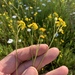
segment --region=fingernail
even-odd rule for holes
[[[30,67],[24,71],[22,75],[38,75],[38,74],[37,70],[33,67]]]

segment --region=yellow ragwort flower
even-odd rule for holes
[[[59,21],[55,21],[56,27],[60,27],[60,22]]]
[[[6,19],[9,19],[8,15],[7,17],[6,15]]]
[[[30,19],[26,18],[25,17],[25,21],[28,21]]]
[[[2,6],[3,7],[5,7],[4,3]]]
[[[9,5],[13,5],[12,4],[9,0]]]
[[[59,19],[58,19],[62,27],[66,27],[66,24],[64,20],[63,22],[63,19],[59,17]]]
[[[51,14],[47,17],[50,19],[52,19],[52,14]]]
[[[62,28],[60,28],[59,31],[60,33],[64,34],[64,32]]]
[[[31,28],[32,26],[32,24],[29,24],[28,27]]]
[[[35,12],[34,15],[35,16],[39,13]]]
[[[54,20],[57,21],[58,19],[58,17],[55,17]]]
[[[10,24],[7,25],[12,29],[14,27]]]
[[[30,5],[30,9],[33,9],[32,5],[31,7]]]
[[[47,35],[40,35],[40,38],[44,39],[46,36]]]
[[[18,25],[18,27],[22,30],[24,30],[26,27],[26,25],[24,21],[20,20],[21,21],[17,21]]]
[[[62,58],[62,54],[60,54],[59,57]]]
[[[64,40],[61,39],[61,42],[64,43]]]
[[[55,12],[53,13],[55,17],[58,17],[58,14]]]
[[[64,20],[63,22],[63,19],[59,17],[58,20],[55,20],[55,23],[57,27],[66,27],[66,24]]]
[[[38,25],[34,22],[33,23],[28,25],[28,27],[34,29],[32,30],[37,30],[38,29]]]
[[[11,23],[14,21],[12,20],[8,21]]]
[[[63,19],[59,17],[58,20],[61,22],[63,22]]]
[[[62,26],[62,27],[66,27],[66,25],[65,21],[63,21]]]
[[[47,30],[44,28],[39,28],[39,30],[43,32]]]

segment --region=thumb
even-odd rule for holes
[[[23,75],[38,75],[38,73],[36,69],[37,68],[31,67],[30,67],[21,74]]]

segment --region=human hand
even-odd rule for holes
[[[45,44],[41,44],[39,48],[38,55],[38,56],[35,62],[34,67],[32,66],[33,62],[34,61],[30,60],[33,54],[35,57],[37,46],[38,45],[33,45],[28,47],[22,48],[17,50],[18,57],[18,61],[17,66],[18,64],[17,68],[18,67],[17,69],[18,75],[38,75],[38,73],[36,69],[37,68],[45,53],[46,53],[45,57],[42,63],[39,68],[40,69],[54,60],[55,60],[59,53],[59,50],[56,48],[55,47],[53,48],[48,49],[48,46]],[[16,51],[11,52],[10,54],[0,61],[0,75],[16,75]],[[45,74],[42,75],[67,75],[68,73],[68,68],[64,66],[62,66],[58,68]]]

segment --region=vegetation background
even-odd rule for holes
[[[1,59],[7,55],[12,51],[16,49],[16,47],[19,48],[28,46],[34,44],[46,43],[47,44],[51,46],[49,47],[53,47],[54,46],[59,48],[60,52],[59,56],[58,57],[55,61],[50,64],[49,64],[43,68],[42,68],[41,72],[43,73],[47,71],[51,70],[58,67],[62,65],[66,65],[69,69],[69,75],[75,75],[75,0],[0,0],[0,59]]]

